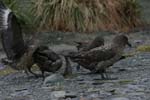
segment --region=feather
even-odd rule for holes
[[[8,59],[13,60],[19,59],[24,53],[26,48],[23,38],[22,34],[22,30],[20,26],[20,23],[19,23],[17,18],[13,12],[3,4],[2,0],[0,3],[0,26],[2,41],[2,43],[4,50],[6,53]]]

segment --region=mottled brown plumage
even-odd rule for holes
[[[86,41],[82,42],[79,42],[75,41],[76,45],[77,43],[76,47],[78,51],[84,51],[89,45],[89,41],[87,42],[88,41],[84,42]]]
[[[75,42],[79,45],[76,46],[79,52],[80,51],[87,51],[100,46],[104,45],[104,38],[100,36],[97,36],[93,41],[89,42]]]
[[[75,42],[79,45],[76,46],[78,51],[78,52],[82,53],[80,52],[85,52],[90,50],[104,45],[104,38],[102,36],[98,36],[94,38],[95,39],[90,42]],[[78,63],[77,67],[77,71],[80,69],[80,65]]]
[[[44,78],[44,72],[53,72],[53,73],[59,70],[62,65],[62,61],[59,55],[58,55],[46,46],[42,46],[38,47],[35,51],[33,55],[34,62],[38,65],[42,73],[42,77]]]
[[[42,76],[44,77],[44,72],[46,71],[51,72],[55,72],[61,67],[62,63],[60,57],[46,46],[38,46],[39,44],[37,38],[37,34],[34,34],[33,38],[29,41],[35,46],[33,47],[28,44],[26,45],[23,39],[22,30],[20,26],[20,24],[17,18],[13,12],[8,8],[4,5],[2,1],[0,1],[0,30],[2,33],[2,44],[8,60],[3,60],[4,63],[8,63],[11,67],[17,70],[25,70],[27,74],[29,72],[37,76],[36,74],[31,71],[32,65],[36,62],[42,72]]]
[[[121,59],[122,57],[123,50],[124,50],[126,45],[127,45],[131,46],[128,41],[128,38],[124,35],[117,35],[113,40],[110,48],[104,49],[99,49],[87,51],[85,52],[73,53],[69,55],[72,60],[72,61],[76,62],[85,68],[90,70],[96,72],[104,73],[106,68],[107,68],[112,65],[117,61]],[[104,64],[99,64],[102,63]]]
[[[27,72],[29,72],[35,76],[38,77],[38,75],[31,71],[33,70],[31,70],[33,63],[34,65],[34,61],[32,56],[36,48],[37,47],[31,47],[33,46],[29,47],[28,48],[21,58],[13,61],[13,62],[9,64],[11,67],[16,69],[17,70],[25,70],[26,74],[30,74]]]

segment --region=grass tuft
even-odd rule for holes
[[[5,68],[1,70],[0,71],[0,76],[3,76],[11,74],[16,72],[16,71],[9,67]]]
[[[28,28],[38,31],[57,31],[78,32],[96,32],[101,30],[106,31],[125,32],[130,31],[136,27],[140,27],[143,23],[143,22],[140,17],[141,15],[141,8],[137,0],[28,0],[26,2],[28,1],[28,4],[25,4],[23,0],[5,0],[4,2],[12,9],[19,19],[21,23],[25,29]]]
[[[101,30],[118,31],[128,31],[142,24],[142,22],[140,19],[140,7],[137,1],[135,0],[32,0],[32,4],[33,4],[31,13],[35,16],[35,21],[36,25],[39,25],[39,29],[41,30],[62,31],[69,31],[88,32],[92,32]]]
[[[137,51],[144,52],[150,52],[150,45],[145,45],[137,47]]]

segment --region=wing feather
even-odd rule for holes
[[[1,33],[2,43],[4,50],[5,51],[8,58],[8,59],[15,60],[21,57],[24,53],[26,48],[23,38],[22,34],[22,30],[17,18],[14,13],[1,2],[0,3],[0,27]]]

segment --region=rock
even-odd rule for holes
[[[64,91],[55,91],[51,93],[51,100],[57,100],[61,98],[65,98],[66,92]]]
[[[144,96],[146,94],[143,92],[137,92],[133,93],[129,93],[130,96]]]
[[[93,93],[89,95],[89,97],[94,98],[98,98],[99,96],[99,94]]]
[[[0,70],[4,69],[5,68],[5,64],[4,66],[1,62],[0,65]]]
[[[101,97],[107,97],[112,95],[113,94],[104,90],[100,90]]]
[[[22,90],[16,90],[14,93],[10,94],[12,97],[22,96],[26,96],[32,94],[26,89]]]
[[[144,83],[149,82],[150,82],[150,79],[148,78],[144,78],[140,80],[137,81],[140,81]]]
[[[102,82],[94,82],[91,84],[96,85],[102,85],[104,83]]]
[[[56,39],[59,41],[63,39],[60,37]]]
[[[130,100],[128,98],[122,97],[118,97],[116,98],[111,99],[113,100]]]
[[[104,89],[105,87],[105,90],[109,90],[111,86],[112,87],[113,87],[113,83],[105,83],[101,85]]]
[[[64,81],[64,77],[62,75],[58,74],[54,74],[52,75],[51,75],[45,78],[43,85],[53,84],[58,83],[63,83]]]
[[[24,96],[19,96],[17,97],[10,97],[3,99],[6,100],[35,100],[31,98],[32,97]]]
[[[128,70],[124,68],[121,68],[117,70],[121,72],[123,71],[127,71]]]
[[[143,86],[141,85],[133,85],[129,84],[128,86],[127,84],[127,88],[131,91],[135,91],[140,92],[145,90]]]
[[[139,44],[145,42],[142,40],[134,40],[134,43],[138,43]]]
[[[65,98],[76,98],[77,97],[77,93],[75,92],[68,92],[67,94],[66,92]]]

